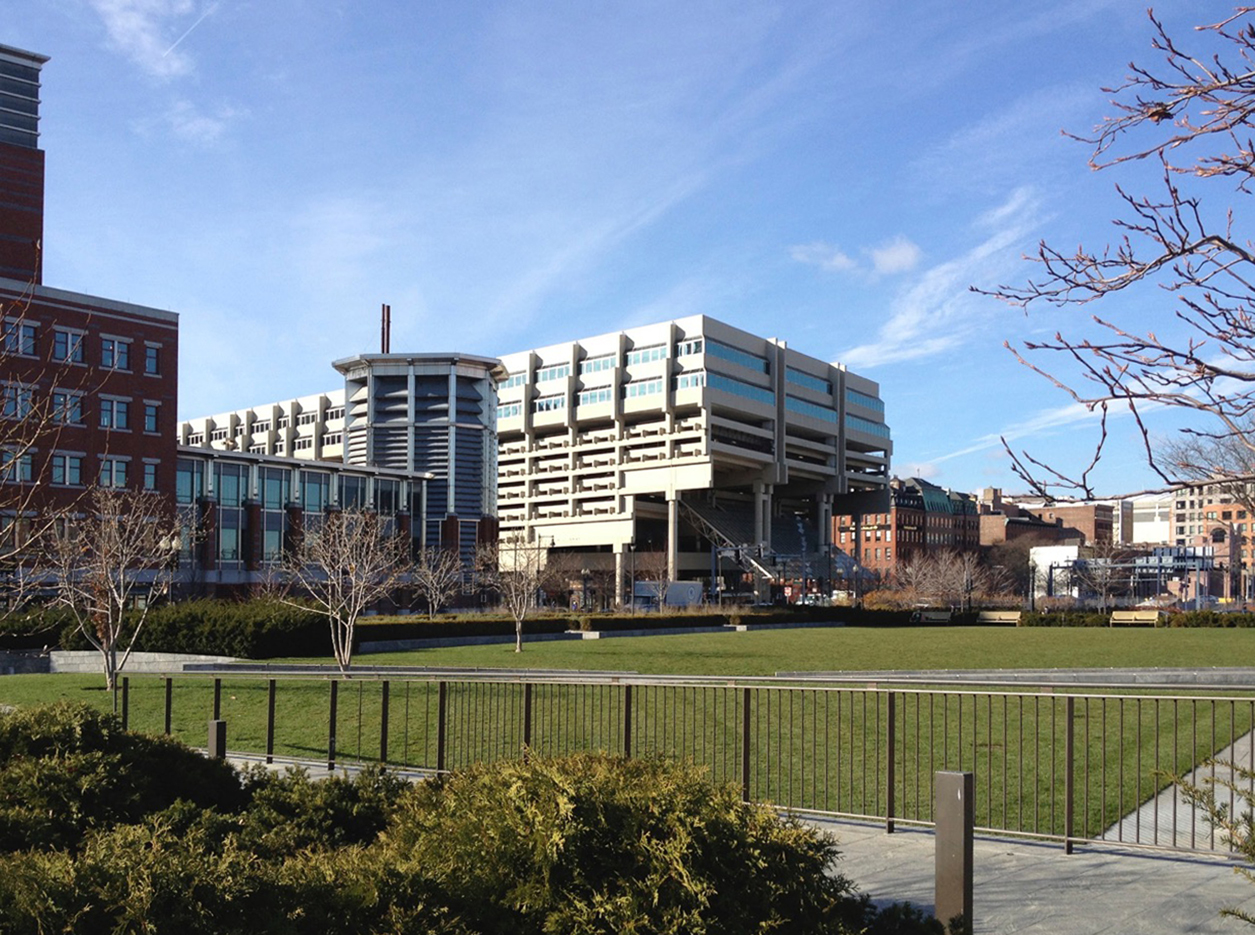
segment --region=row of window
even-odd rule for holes
[[[382,513],[394,513],[405,508],[400,480],[376,477],[373,482],[373,504],[370,486],[365,476],[347,474],[333,475],[326,471],[270,466],[257,466],[257,496],[264,511],[281,511],[291,504],[310,512],[320,512],[332,505],[333,487],[339,498],[335,502],[345,507],[372,507]],[[211,464],[213,488],[220,508],[229,509],[241,507],[249,497],[249,465],[219,462]],[[180,458],[176,470],[176,502],[183,505],[192,505],[205,489],[207,463],[201,460]]]
[[[8,354],[33,357],[38,355],[38,324],[23,320],[7,320],[3,322],[2,341],[4,352]],[[82,364],[86,362],[85,332],[55,326],[52,330],[52,359],[58,362]],[[114,337],[101,337],[99,355],[100,366],[107,369],[126,371],[131,370],[132,340]],[[158,376],[161,372],[161,345],[147,342],[144,346],[143,373]]]
[[[722,343],[698,337],[678,342],[675,347],[675,357],[699,354],[706,350],[714,356],[737,363],[763,373],[768,372],[768,364],[765,359]],[[629,366],[665,359],[667,355],[667,346],[662,344],[630,349],[624,356],[624,363]],[[581,376],[602,371],[614,369],[618,362],[618,354],[604,354],[579,361],[578,371]],[[569,363],[545,367],[537,370],[535,379],[537,383],[565,378],[571,374]],[[798,376],[794,381],[813,389],[825,387],[830,393],[830,384],[826,381],[790,368],[790,372]],[[503,389],[513,388],[527,383],[527,374],[523,372],[510,375],[502,384]]]
[[[84,487],[86,455],[79,453],[54,452],[49,459],[50,484],[57,487]],[[11,451],[0,452],[0,483],[34,483],[34,456],[32,452],[15,453]],[[130,458],[117,456],[102,456],[97,481],[100,487],[127,488],[130,476]],[[157,489],[158,462],[146,459],[142,464],[142,488],[149,491]]]
[[[66,425],[85,425],[85,393],[54,388],[50,394],[51,409],[49,415],[54,422]],[[0,387],[0,416],[6,419],[24,419],[32,416],[34,405],[34,393],[31,387],[16,383],[8,383]],[[98,426],[106,429],[131,430],[133,401],[130,397],[101,396],[98,400]],[[159,403],[144,400],[142,404],[142,431],[149,433],[159,433]]]

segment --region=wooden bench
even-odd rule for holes
[[[911,623],[931,624],[948,623],[951,621],[952,614],[951,610],[929,609],[914,611],[911,615]]]
[[[1157,626],[1161,618],[1161,611],[1153,609],[1133,609],[1131,610],[1116,610],[1112,612],[1109,623],[1111,626],[1118,625],[1142,625]]]
[[[981,624],[1019,625],[1022,612],[1017,610],[982,610],[978,614],[976,623]]]

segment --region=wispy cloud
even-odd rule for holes
[[[975,439],[958,449],[930,459],[931,464],[935,465],[983,451],[1003,448],[1003,439],[1009,442],[1022,440],[1080,423],[1095,421],[1101,414],[1076,402],[1062,406],[1044,410],[1031,418],[1020,420],[1000,432],[986,434]],[[1121,410],[1112,410],[1110,415],[1119,417]]]
[[[790,247],[790,256],[794,261],[818,267],[826,272],[853,272],[875,277],[907,272],[915,267],[922,257],[922,252],[918,246],[903,235],[899,235],[876,246],[862,248],[859,252],[861,259],[856,259],[836,245],[823,241],[817,241]]]
[[[243,112],[228,105],[221,106],[212,114],[203,112],[193,103],[187,100],[178,100],[166,114],[165,121],[171,130],[179,137],[188,141],[200,144],[214,143],[223,137],[234,119],[240,116]]]
[[[193,66],[192,58],[177,47],[190,29],[185,29],[181,35],[173,33],[175,24],[195,11],[194,0],[88,0],[102,19],[111,45],[153,76],[171,78],[191,73]],[[200,18],[212,11],[211,6]]]
[[[1001,310],[987,298],[975,296],[968,290],[972,282],[997,281],[997,271],[1019,257],[1012,249],[1032,227],[1037,213],[1037,201],[1031,189],[1023,188],[1016,191],[1001,205],[982,218],[982,225],[993,229],[984,240],[960,256],[926,269],[893,300],[889,316],[878,331],[876,340],[845,350],[836,359],[853,368],[869,368],[889,363],[930,357],[954,348],[981,332],[985,319]]]

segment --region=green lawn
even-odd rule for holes
[[[362,664],[633,671],[642,674],[756,676],[789,671],[974,668],[1191,667],[1230,666],[1254,660],[1255,631],[1208,629],[903,628],[879,629],[853,627],[665,636],[528,644],[521,656],[506,644],[357,657]],[[740,783],[745,721],[751,722],[751,795],[802,808],[880,815],[888,797],[888,694],[858,686],[837,690],[756,688],[746,709],[744,690],[719,684],[701,687],[635,688],[632,700],[631,752],[679,756],[708,764],[716,778]],[[971,769],[978,775],[978,824],[1036,833],[1063,832],[1064,691],[1051,694],[896,691],[895,815],[930,819],[932,770]],[[1251,701],[1153,700],[1135,691],[1125,698],[1078,698],[1075,703],[1076,834],[1093,835],[1163,786],[1166,773],[1183,771],[1251,728],[1255,707]],[[445,766],[520,755],[527,720],[531,748],[547,754],[588,748],[621,752],[625,741],[626,698],[622,686],[533,686],[530,720],[524,717],[524,688],[514,681],[486,684],[449,679],[445,724]],[[388,760],[396,764],[435,767],[440,726],[438,685],[423,679],[390,679]],[[320,760],[328,750],[330,686],[327,679],[280,679],[276,698],[275,753]],[[376,678],[339,680],[335,733],[339,759],[378,758],[383,688]],[[230,749],[261,751],[265,745],[267,690],[264,679],[224,679],[221,700]],[[111,707],[99,676],[0,677],[0,703],[23,704],[66,698]],[[212,681],[189,675],[173,679],[172,733],[201,747],[212,702]],[[164,682],[154,675],[130,676],[130,724],[135,729],[157,733],[164,729]]]
[[[526,644],[523,654],[516,654],[511,645],[431,649],[414,652],[358,656],[360,663],[508,668],[539,668],[635,671],[644,674],[766,676],[785,671],[850,671],[912,669],[974,669],[1152,667],[1204,667],[1255,664],[1255,629],[928,627],[892,628],[847,627],[623,638]]]

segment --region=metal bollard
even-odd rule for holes
[[[936,819],[935,860],[935,915],[951,935],[971,932],[973,901],[973,849],[975,789],[974,773],[939,771],[935,773],[935,815]]]
[[[208,724],[208,754],[211,759],[225,759],[227,754],[226,735],[226,721],[219,719],[209,719]]]

